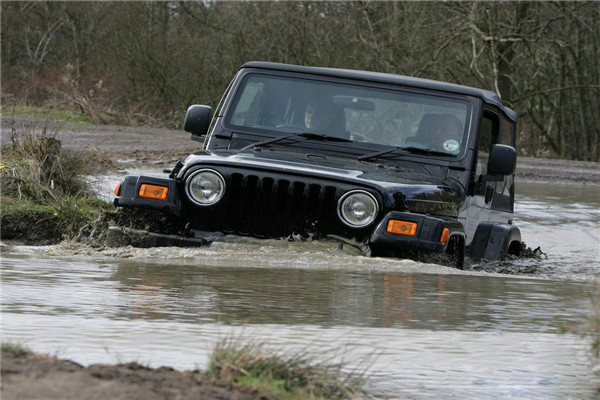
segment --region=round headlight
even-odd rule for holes
[[[349,226],[358,228],[367,226],[375,220],[378,212],[378,205],[377,201],[373,195],[365,191],[359,190],[354,191],[350,191],[340,198],[338,205],[338,214],[341,220]]]
[[[220,201],[224,194],[225,190],[225,181],[221,174],[213,170],[207,169],[202,169],[193,173],[188,179],[186,185],[186,192],[191,201],[200,206],[207,206],[212,205]]]

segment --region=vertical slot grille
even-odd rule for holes
[[[330,218],[335,215],[336,186],[309,183],[293,179],[279,179],[271,177],[262,177],[255,175],[243,175],[237,172],[231,174],[228,184],[228,194],[225,204],[225,209],[222,215],[226,232],[263,237],[284,237],[294,234],[306,235],[310,233],[321,232],[320,226],[327,226]]]

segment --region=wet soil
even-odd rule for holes
[[[116,226],[137,230],[157,233],[167,235],[172,235],[183,234],[183,226],[171,215],[151,210],[123,208],[119,208],[112,211],[103,211],[97,219],[82,227],[76,239],[77,242],[88,244],[94,247],[104,246],[109,232],[109,227]]]
[[[90,151],[111,159],[116,165],[147,164],[153,165],[171,163],[184,158],[201,147],[200,143],[190,140],[190,134],[182,130],[172,130],[161,128],[138,127],[107,125],[95,125],[60,123],[55,123],[42,120],[33,120],[23,118],[13,120],[16,127],[23,126],[39,130],[49,125],[49,130],[57,132],[65,147]],[[5,144],[10,142],[12,119],[2,116],[0,141]]]
[[[516,177],[517,181],[525,182],[530,181],[569,184],[600,185],[600,163],[565,160],[546,159],[526,157],[519,157],[517,162]]]
[[[113,365],[95,364],[85,367],[71,361],[24,352],[20,353],[1,352],[2,398],[6,400],[19,399],[86,399],[90,400],[111,399],[145,399],[149,400],[168,399],[200,399],[247,400],[263,398],[257,391],[247,388],[235,387],[224,381],[212,380],[198,370],[179,372],[169,367],[149,368],[134,362],[130,363]]]
[[[28,212],[2,213],[0,221],[1,236],[3,240],[17,240],[22,242],[27,245],[49,245],[58,243],[63,240],[66,230],[56,218],[52,218],[52,215],[45,212],[27,211]]]

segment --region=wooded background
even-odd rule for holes
[[[516,110],[520,116],[518,145],[520,154],[595,161],[600,161],[600,2],[253,2],[2,2],[1,6],[1,85],[3,106],[12,102],[23,105],[80,109],[96,123],[125,123],[181,127],[186,106],[199,103],[215,106],[230,80],[244,62],[252,60],[379,71],[440,80],[498,91],[505,103]]]

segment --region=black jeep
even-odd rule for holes
[[[185,119],[185,129],[194,140],[203,141],[203,149],[178,162],[168,178],[127,176],[116,191],[115,205],[160,210],[171,214],[186,227],[185,234],[193,236],[195,230],[211,231],[267,238],[331,236],[362,245],[374,254],[403,256],[435,252],[449,254],[457,267],[462,268],[465,250],[470,257],[497,260],[520,250],[520,230],[513,225],[516,113],[502,104],[499,97],[490,91],[436,81],[372,72],[299,66],[264,62],[249,62],[242,67],[228,88],[214,114],[209,106],[196,105],[189,107]]]

